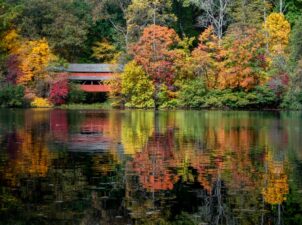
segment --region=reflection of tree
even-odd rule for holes
[[[49,167],[51,163],[51,161],[54,157],[53,153],[50,153],[46,144],[44,141],[44,134],[39,134],[32,132],[20,129],[17,133],[9,134],[9,140],[8,144],[9,154],[10,158],[6,166],[4,175],[6,179],[10,181],[12,185],[20,185],[18,179],[23,176],[42,177],[46,176]]]
[[[267,153],[267,158],[268,170],[266,174],[265,175],[266,185],[263,189],[262,193],[264,198],[264,201],[272,205],[279,205],[284,202],[289,191],[288,183],[288,179],[287,175],[285,171],[284,164],[283,162],[277,162],[272,159],[271,151]]]
[[[130,155],[132,155],[140,151],[147,142],[149,137],[153,135],[152,134],[154,130],[153,125],[154,125],[153,120],[154,122],[154,112],[150,111],[151,112],[137,111],[128,111],[130,112],[126,112],[123,114],[122,127],[122,135],[121,140],[123,144],[125,154]]]
[[[132,163],[133,169],[138,175],[141,183],[143,187],[149,191],[170,190],[173,188],[173,183],[178,179],[174,177],[169,168],[173,166],[173,161],[174,157],[173,152],[173,132],[171,129],[167,134],[163,135],[157,134],[159,135],[154,134],[154,136],[149,139],[146,145],[140,153],[136,153]]]

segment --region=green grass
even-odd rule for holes
[[[109,110],[107,109],[112,109],[111,103],[107,101],[108,102],[101,103],[85,104],[67,104],[59,106],[58,108],[63,109],[104,109]]]

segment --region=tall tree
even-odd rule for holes
[[[211,26],[200,35],[199,40],[199,45],[192,53],[193,58],[195,63],[195,69],[198,73],[205,81],[207,88],[211,89],[214,88],[218,88],[219,84],[219,74],[222,68],[224,56],[223,49],[219,44],[218,37],[214,33],[214,28]]]
[[[285,16],[281,13],[271,13],[267,18],[267,19],[264,24],[264,29],[267,33],[267,43],[268,43],[271,54],[275,55],[278,54],[283,53],[288,44],[289,40],[289,36],[291,29],[289,22],[286,20]]]
[[[179,41],[179,38],[175,31],[166,27],[156,25],[152,25],[145,28],[141,37],[137,43],[133,47],[134,60],[143,67],[147,74],[153,80],[155,87],[155,100],[157,105],[157,100],[160,89],[164,86],[168,87],[169,89],[172,88],[175,76],[173,69],[173,53],[172,48],[176,46]]]

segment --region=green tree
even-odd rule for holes
[[[91,16],[89,16],[89,7],[83,1],[77,0],[73,1],[65,0],[60,1],[54,0],[45,1],[43,0],[29,0],[25,2],[23,13],[18,17],[17,23],[21,30],[21,35],[30,39],[38,39],[44,37],[48,40],[55,53],[69,60],[73,60],[78,57],[83,49],[87,37],[89,26],[91,23]]]
[[[291,55],[290,54],[291,63],[295,66],[300,59],[302,59],[302,38],[301,40],[302,34],[302,19],[300,18],[297,22],[293,28],[290,41],[290,45]]]
[[[236,23],[238,25],[242,27],[251,26],[256,26],[260,27],[263,22],[265,19],[266,15],[269,11],[270,5],[269,7],[268,1],[262,0],[234,0],[236,1],[231,1],[231,3],[229,7],[229,13],[231,17],[232,23]]]
[[[0,106],[5,107],[21,107],[25,104],[24,97],[24,87],[20,86],[19,86],[5,85],[7,86],[0,87]]]

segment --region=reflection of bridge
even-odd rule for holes
[[[50,126],[55,139],[61,142],[66,144],[69,151],[82,152],[102,152],[107,151],[111,149],[117,149],[118,152],[123,151],[123,145],[118,141],[119,133],[119,127],[110,120],[107,116],[107,114],[102,114],[86,113],[85,117],[80,117],[78,121],[79,121],[74,128],[75,132],[70,132],[68,120],[66,111],[56,110],[51,112],[50,122]],[[115,133],[109,132],[113,129],[112,126],[116,127],[117,129]]]
[[[110,90],[110,86],[105,82],[113,78],[114,74],[121,72],[124,68],[120,65],[106,64],[69,64],[68,68],[66,70],[68,73],[68,79],[73,82],[76,83],[80,84],[82,90],[86,92],[109,92]]]

